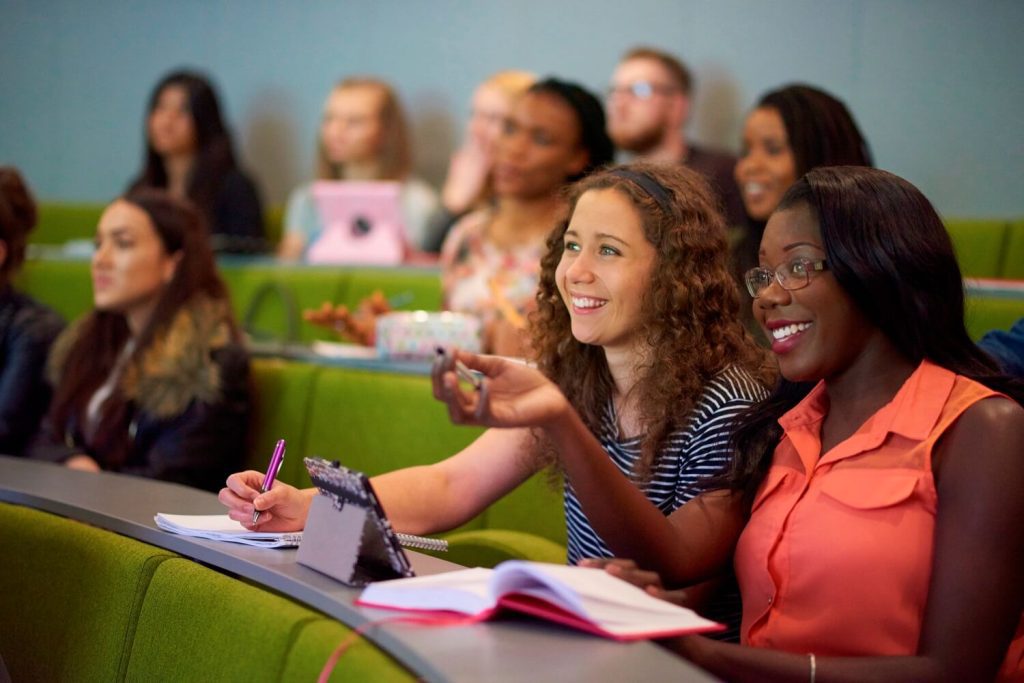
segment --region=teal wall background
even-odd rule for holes
[[[699,81],[691,137],[735,150],[744,113],[764,90],[798,79],[817,84],[839,95],[853,109],[881,165],[918,184],[946,216],[1024,216],[1024,47],[1024,3],[1013,0],[749,0],[353,0],[281,2],[266,0],[0,0],[0,162],[18,164],[42,199],[105,201],[120,192],[141,161],[143,107],[151,86],[166,70],[185,65],[208,71],[217,84],[245,164],[257,175],[267,202],[282,202],[289,188],[311,175],[314,138],[322,101],[333,83],[347,74],[370,73],[386,76],[398,87],[415,127],[418,173],[438,184],[449,152],[458,139],[474,84],[496,69],[518,67],[571,79],[602,91],[619,55],[633,44],[646,43],[674,51],[690,65]]]

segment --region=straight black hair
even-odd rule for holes
[[[829,268],[838,283],[872,324],[885,334],[905,357],[915,363],[927,360],[1002,393],[1024,405],[1024,382],[1003,374],[995,361],[972,342],[964,326],[964,295],[962,277],[951,241],[937,212],[925,196],[911,183],[886,171],[859,166],[815,168],[790,188],[775,211],[806,206],[818,221]],[[769,468],[774,450],[783,434],[777,420],[807,395],[814,383],[794,383],[781,379],[769,399],[749,409],[740,419],[732,440],[734,455],[732,470],[716,483],[742,493],[749,504]]]

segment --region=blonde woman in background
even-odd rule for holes
[[[493,74],[476,88],[471,100],[471,113],[462,144],[451,156],[446,179],[441,192],[441,207],[433,219],[431,234],[438,238],[436,244],[430,245],[432,251],[438,250],[444,237],[457,220],[471,211],[484,206],[492,197],[491,175],[494,164],[496,143],[502,132],[503,125],[515,102],[537,79],[532,73],[516,70],[505,70]]]
[[[342,81],[332,90],[325,103],[318,141],[316,180],[397,181],[403,183],[400,198],[406,233],[413,249],[422,250],[441,239],[429,234],[429,221],[438,209],[437,193],[428,184],[411,174],[412,163],[407,122],[397,95],[390,85],[381,80],[367,77],[352,77]],[[323,227],[312,197],[311,183],[294,190],[288,200],[285,216],[285,232],[277,254],[290,261],[302,258],[308,247],[318,239]]]

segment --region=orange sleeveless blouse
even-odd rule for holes
[[[917,651],[931,572],[937,496],[931,468],[933,446],[954,421],[975,402],[1000,394],[924,360],[893,399],[847,439],[821,456],[820,428],[827,411],[824,383],[820,383],[803,401],[778,420],[785,433],[777,448],[769,471],[754,500],[750,519],[739,540],[734,561],[743,600],[741,639],[745,644],[794,652],[842,656],[871,655],[911,655]],[[1022,618],[1000,673],[1000,680],[1024,678],[1024,622]]]

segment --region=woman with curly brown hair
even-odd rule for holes
[[[739,295],[728,270],[725,227],[708,185],[692,170],[647,164],[634,164],[592,174],[572,187],[570,220],[550,235],[542,265],[537,311],[531,321],[538,368],[536,392],[560,392],[603,449],[598,480],[591,465],[566,458],[559,443],[557,423],[542,429],[491,429],[461,452],[435,465],[404,469],[374,478],[374,486],[396,529],[413,533],[432,533],[464,523],[547,464],[555,464],[566,476],[565,504],[571,564],[589,556],[623,555],[645,560],[644,566],[670,568],[672,529],[665,519],[703,489],[703,481],[728,466],[728,443],[734,416],[767,395],[763,385],[769,378],[763,357],[738,321]],[[302,527],[313,494],[276,483],[270,492],[259,494],[260,472],[233,474],[220,496],[235,520],[251,522],[254,507],[262,511],[259,526],[272,531]],[[447,355],[435,365],[435,395],[449,403],[453,420],[500,424],[506,417],[467,413],[450,371],[456,356],[491,378],[488,386],[501,386],[496,377],[519,364],[459,352]],[[729,605],[707,610],[717,619],[736,622],[738,600]],[[522,414],[518,424],[531,424]]]

